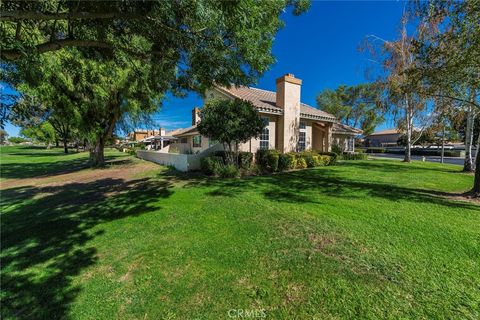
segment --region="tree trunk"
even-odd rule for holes
[[[479,133],[477,138],[477,142],[475,156],[474,155],[475,159],[475,165],[474,170],[477,170],[477,168],[480,168],[478,165],[478,159],[480,151],[480,133]]]
[[[444,157],[445,141],[445,126],[443,126],[442,131],[442,139],[441,156],[441,162],[443,165],[444,161]]]
[[[55,139],[55,147],[57,147],[58,149],[59,145],[59,140],[57,139]]]
[[[405,151],[404,162],[411,162],[411,151],[412,133],[413,119],[409,105],[408,98],[405,98],[406,122],[406,147]]]
[[[92,165],[96,167],[105,165],[104,153],[105,139],[101,137],[97,139],[97,140],[94,147],[90,150],[90,158],[92,162]]]
[[[68,142],[66,138],[64,138],[63,141],[64,153],[67,154],[68,154]]]
[[[468,107],[467,115],[467,119],[465,135],[465,158],[463,171],[466,172],[472,172],[473,170],[472,150],[473,136],[473,129],[474,115],[473,108],[470,104]]]
[[[480,169],[477,169],[476,171],[475,169],[474,185],[471,191],[474,197],[480,197]],[[477,151],[477,155],[475,163],[476,163],[476,168],[480,168],[480,156],[479,158],[478,153]]]

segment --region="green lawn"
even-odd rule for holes
[[[445,318],[476,319],[480,317],[480,205],[452,200],[447,194],[466,191],[471,187],[473,176],[461,173],[458,166],[416,162],[409,164],[385,160],[354,161],[341,163],[337,166],[311,169],[270,176],[228,180],[209,179],[196,175],[175,174],[160,166],[151,165],[141,174],[126,175],[143,165],[142,161],[114,152],[108,152],[111,160],[121,156],[122,164],[96,170],[85,169],[87,154],[64,155],[56,151],[8,147],[2,149],[1,239],[2,279],[2,318],[47,319],[62,318],[83,319],[228,319],[229,309],[264,310],[268,319]],[[29,179],[40,175],[44,178],[31,184]]]

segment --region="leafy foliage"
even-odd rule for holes
[[[319,108],[334,115],[344,124],[354,127],[359,127],[363,130],[364,134],[368,134],[374,131],[375,127],[385,120],[383,116],[385,111],[383,92],[383,87],[375,83],[367,83],[355,86],[348,86],[342,85],[334,90],[326,89],[317,96],[317,104]]]
[[[201,134],[224,144],[225,149],[231,153],[234,152],[238,157],[238,150],[237,145],[246,142],[252,138],[258,137],[264,128],[264,124],[251,102],[239,99],[227,100],[213,99],[208,102],[201,111],[201,121],[198,125],[198,129]],[[228,160],[231,164],[235,163],[235,159],[230,155]]]

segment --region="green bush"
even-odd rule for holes
[[[342,155],[342,159],[345,160],[366,160],[368,157],[368,155],[364,153],[346,153]]]
[[[333,152],[319,152],[319,155],[324,156],[328,156],[328,158],[323,158],[329,160],[324,164],[328,166],[331,165],[335,165],[337,162],[338,158],[338,154],[337,154]]]
[[[216,174],[217,171],[220,166],[224,165],[222,158],[218,156],[209,156],[201,159],[201,171],[207,175],[211,175]]]
[[[331,148],[332,152],[338,154],[342,154],[343,152],[342,148],[337,144],[333,144]]]
[[[319,162],[323,163],[320,165],[325,166],[331,165],[330,164],[332,160],[332,157],[327,155],[319,155]]]
[[[278,166],[280,154],[279,151],[275,150],[267,150],[259,149],[256,154],[256,161],[261,170],[265,172],[274,172],[278,170]]]
[[[366,153],[385,153],[386,151],[386,149],[385,148],[375,147],[370,147],[366,149]]]
[[[241,169],[248,169],[252,166],[253,160],[253,153],[249,152],[239,152],[238,159],[238,164]]]
[[[295,154],[289,153],[285,154],[281,154],[279,155],[278,168],[279,171],[284,171],[294,169],[296,164],[296,159]]]
[[[314,167],[315,167],[315,162],[313,157],[315,156],[309,154],[307,155],[301,155],[301,156],[305,161],[307,165],[307,167],[311,168]]]
[[[313,156],[312,157],[314,162],[314,166],[317,167],[321,166],[325,166],[325,162],[322,157],[323,156],[317,155]]]
[[[239,177],[240,173],[239,169],[234,165],[230,164],[225,164],[227,165],[221,164],[216,169],[215,174],[222,178],[234,178]]]
[[[296,166],[297,169],[302,169],[307,168],[307,164],[305,158],[303,157],[297,157]]]

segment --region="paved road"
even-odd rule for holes
[[[387,154],[384,153],[380,154],[369,154],[371,157],[386,158],[396,159],[403,160],[404,156],[405,155],[395,154]],[[454,157],[445,157],[444,159],[444,163],[446,163],[463,166],[464,162],[464,158]],[[440,161],[440,156],[426,156],[426,161],[439,163]],[[412,160],[422,160],[422,156],[412,156]]]

